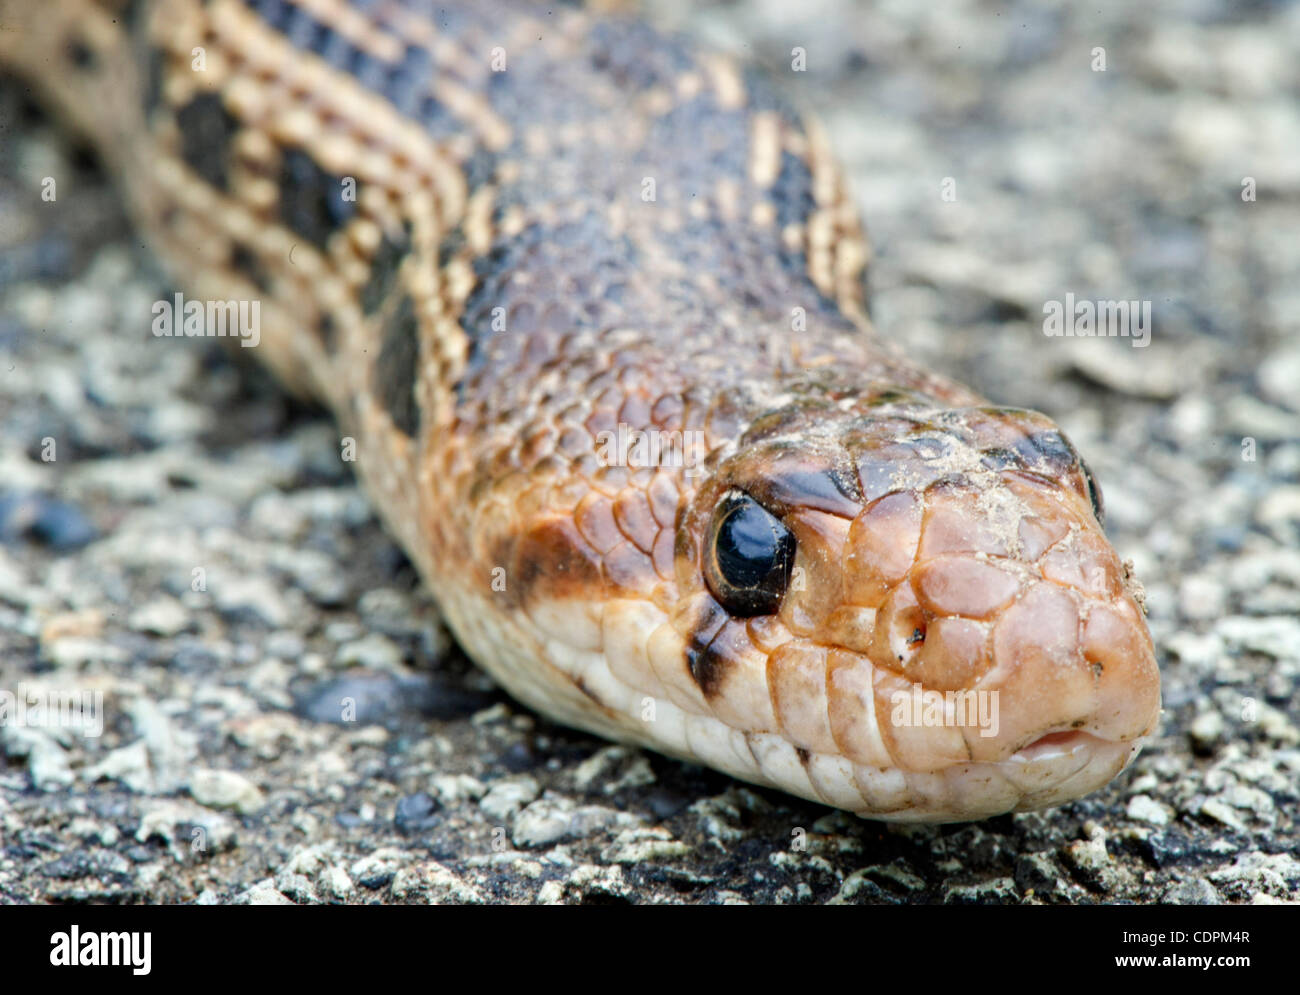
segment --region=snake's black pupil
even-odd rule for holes
[[[712,568],[706,574],[715,597],[731,614],[742,617],[773,613],[778,609],[791,575],[795,550],[795,537],[782,523],[747,495],[735,494],[723,499],[715,516],[716,526],[713,544]]]

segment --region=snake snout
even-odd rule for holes
[[[876,725],[889,756],[903,769],[935,771],[969,763],[1001,763],[1068,753],[1079,759],[1099,749],[1135,743],[1153,730],[1159,713],[1159,677],[1150,636],[1121,564],[1104,537],[1085,494],[1017,471],[1002,471],[975,488],[943,481],[920,493],[901,491],[872,502],[850,525],[844,555],[845,588],[850,603],[829,615],[825,637],[870,661]]]

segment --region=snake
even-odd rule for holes
[[[1140,585],[1105,537],[1101,490],[1073,443],[1046,414],[998,405],[919,362],[873,326],[866,304],[871,247],[825,129],[756,67],[657,29],[625,9],[415,0],[0,0],[0,62],[92,143],[169,277],[199,302],[257,302],[256,356],[289,389],[329,408],[378,516],[418,570],[460,646],[516,700],[557,722],[875,820],[948,823],[1059,805],[1102,788],[1130,764],[1160,719],[1160,678]]]

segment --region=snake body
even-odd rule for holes
[[[878,819],[946,822],[1062,803],[1104,785],[1130,762],[1159,717],[1159,677],[1136,586],[1103,535],[1097,486],[1071,443],[1046,416],[998,406],[914,363],[870,327],[862,287],[869,249],[824,133],[754,72],[620,15],[601,19],[571,8],[385,0],[0,0],[0,63],[26,77],[98,146],[160,258],[194,298],[261,302],[259,356],[293,389],[320,399],[333,411],[379,514],[425,578],[462,647],[517,699],[559,721]]]

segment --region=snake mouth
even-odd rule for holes
[[[1021,808],[1039,808],[1049,799],[1059,800],[1080,795],[1101,786],[1128,767],[1139,753],[1146,737],[1129,740],[1106,739],[1082,730],[1059,730],[1044,734],[995,765],[1002,775],[1026,790],[1026,798],[1022,800]],[[1069,795],[1068,787],[1071,783],[1077,788],[1086,788]]]
[[[1120,743],[1102,738],[1081,730],[1063,730],[1046,733],[1029,744],[1012,754],[1008,760],[1026,762],[1067,756],[1078,753],[1082,750],[1128,747],[1129,743]]]

